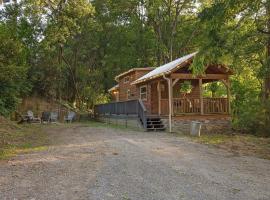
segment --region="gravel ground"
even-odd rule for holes
[[[152,133],[120,130],[107,128],[89,127],[79,124],[67,127],[63,126],[46,128],[51,144],[46,151],[20,155],[8,161],[0,161],[0,200],[33,200],[62,199],[74,200],[79,199],[108,200],[177,200],[182,199],[193,200],[219,200],[235,199],[239,200],[270,199],[270,161],[251,157],[235,155],[226,151],[192,142],[187,138],[179,137],[165,133]]]

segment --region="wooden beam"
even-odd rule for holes
[[[171,73],[171,78],[176,79],[210,79],[219,80],[228,79],[228,75],[226,74],[206,74],[202,76],[195,76],[192,74],[177,73],[173,73],[172,75]]]
[[[226,89],[229,85],[228,86],[227,80],[219,80],[225,85]]]
[[[203,89],[202,84],[202,80],[200,77],[199,82],[200,96],[200,107],[201,115],[205,114],[204,113],[203,97]]]
[[[174,80],[172,84],[173,87],[180,79],[178,78]]]

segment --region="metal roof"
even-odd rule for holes
[[[133,84],[137,84],[145,81],[151,79],[159,77],[165,74],[171,73],[171,72],[182,64],[194,57],[197,53],[198,52],[193,52],[195,53],[192,53],[177,59],[171,62],[161,66],[151,71],[145,75],[141,77],[132,83]]]

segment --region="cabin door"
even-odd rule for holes
[[[156,115],[158,115],[158,109],[159,105],[158,96],[157,83],[152,83],[151,86],[151,114]]]

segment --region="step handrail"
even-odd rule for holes
[[[147,116],[147,111],[141,99],[139,99],[138,102],[138,116],[140,119],[142,123],[144,129],[147,129],[147,118],[146,114]]]

